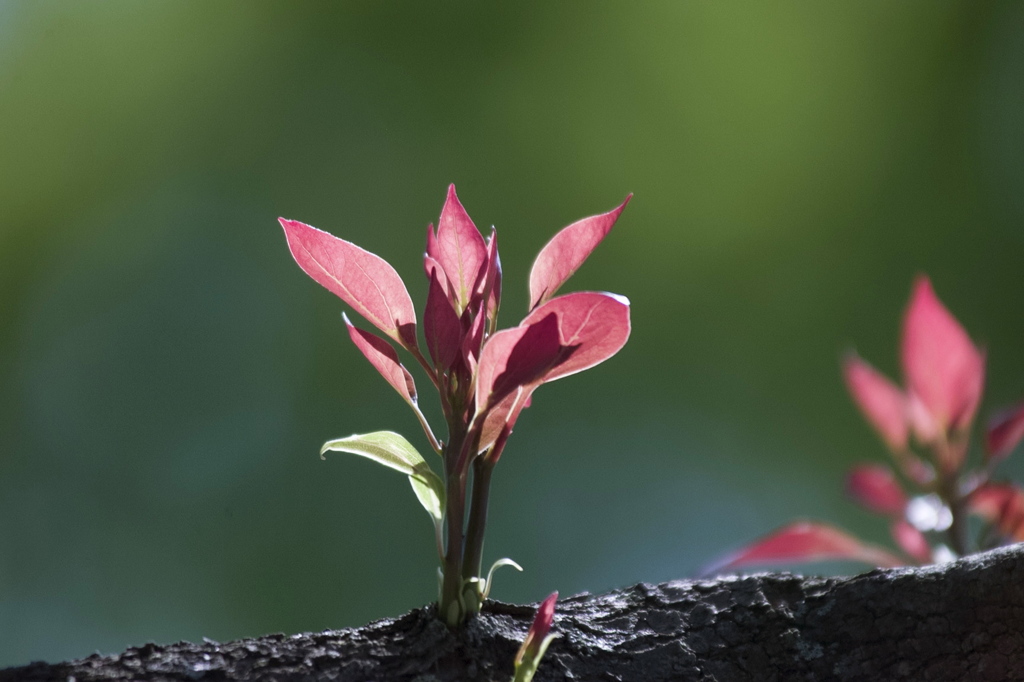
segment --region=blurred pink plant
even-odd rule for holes
[[[905,384],[901,388],[855,354],[850,352],[843,361],[844,380],[855,402],[889,450],[897,471],[883,464],[859,464],[847,475],[847,493],[861,506],[888,519],[892,536],[902,555],[870,545],[828,524],[813,522],[790,524],[714,564],[712,571],[756,563],[795,562],[835,559],[854,560],[881,566],[932,563],[1024,539],[1024,490],[1014,484],[992,481],[995,465],[1010,454],[1024,437],[1024,404],[998,415],[989,423],[983,442],[982,463],[972,469],[968,464],[970,433],[982,397],[985,375],[985,356],[935,294],[928,277],[920,276],[916,281],[904,316],[900,356]],[[986,524],[978,539],[969,538],[968,515],[977,515]],[[900,478],[915,492],[908,497]]]

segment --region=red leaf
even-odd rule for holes
[[[932,551],[923,533],[904,519],[899,519],[891,524],[891,535],[901,549],[911,557],[922,564],[932,562]]]
[[[555,298],[537,308],[524,319],[522,325],[528,325],[552,314],[557,315],[559,332],[562,346],[577,347],[574,353],[557,364],[542,379],[547,382],[588,369],[611,357],[623,347],[630,334],[629,300],[613,294],[590,292],[578,292]]]
[[[906,496],[889,468],[881,465],[871,464],[855,466],[847,476],[847,492],[860,504],[870,510],[883,515],[899,517],[903,515],[907,502]]]
[[[539,606],[532,624],[528,631],[527,635],[520,647],[514,660],[514,664],[518,667],[522,661],[535,659],[539,655],[542,644],[549,634],[553,619],[555,606],[558,596],[557,590],[547,597]]]
[[[428,256],[436,261],[439,257],[439,249],[436,238],[436,234],[433,223],[429,224],[428,223],[425,255]]]
[[[892,382],[852,352],[844,358],[843,365],[844,377],[849,390],[856,403],[868,421],[876,430],[891,449],[899,451],[906,447],[908,434],[908,420],[906,400],[901,390]]]
[[[343,312],[343,318],[351,339],[356,346],[392,387],[410,404],[414,404],[418,398],[413,377],[400,362],[396,351],[387,341],[369,332],[356,328]]]
[[[782,528],[734,553],[703,573],[707,574],[746,565],[833,560],[851,560],[884,567],[904,565],[904,561],[883,549],[867,544],[831,525],[809,522],[797,522]]]
[[[416,347],[415,313],[411,299],[401,278],[391,265],[381,258],[353,244],[303,223],[281,218],[280,223],[284,229],[290,250],[297,263],[309,276],[350,305],[353,309],[386,334],[407,348]]]
[[[1001,459],[1009,455],[1024,437],[1024,403],[1016,407],[998,414],[989,422],[985,439],[985,450],[992,458]]]
[[[498,404],[518,388],[540,380],[568,350],[559,342],[559,320],[555,314],[549,314],[541,319],[513,328],[500,331],[491,336],[483,347],[477,371],[476,399],[477,411],[481,413]]]
[[[1005,537],[1014,541],[1024,541],[1024,490],[1012,484],[996,483],[989,483],[980,487],[972,493],[968,499],[968,506],[972,512],[981,516],[994,524]]]
[[[980,401],[984,380],[984,356],[973,343],[963,328],[938,299],[927,277],[921,275],[917,280],[904,318],[901,356],[907,387],[918,397],[941,428],[963,429],[971,423]]]
[[[496,232],[492,227],[492,232],[486,243],[487,253],[487,258],[485,266],[480,273],[479,281],[475,289],[471,305],[484,295],[488,297],[486,313],[488,319],[493,318],[500,304],[501,284],[502,273],[500,259],[497,248]]]
[[[562,229],[543,247],[532,266],[529,281],[531,310],[552,297],[564,282],[568,280],[609,232],[631,198],[630,193],[622,204],[610,212],[582,219]]]
[[[487,249],[483,238],[459,201],[454,185],[450,185],[446,201],[439,220],[436,238],[437,252],[435,258],[444,270],[460,314],[468,304],[479,274],[486,264],[487,258]],[[428,250],[430,245],[428,236]]]
[[[459,355],[462,338],[462,326],[460,320],[438,278],[441,270],[435,269],[430,272],[430,281],[424,317],[424,332],[429,353],[438,371],[447,371],[453,364]]]
[[[496,442],[503,429],[507,426],[510,430],[514,425],[519,413],[523,407],[521,397],[523,391],[532,389],[526,388],[511,393],[495,404],[491,406],[486,415],[481,429],[480,452],[484,451]]]

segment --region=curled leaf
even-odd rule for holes
[[[892,450],[899,451],[906,447],[908,435],[908,418],[906,400],[902,391],[892,382],[852,352],[843,359],[843,372],[848,388],[856,403],[866,418]]]
[[[501,280],[501,265],[497,245],[496,231],[492,226],[492,232],[486,243],[486,258],[484,266],[480,270],[467,308],[477,308],[485,296],[487,297],[486,316],[489,320],[494,317],[500,304]]]
[[[762,538],[715,563],[702,573],[705,575],[752,564],[770,564],[835,560],[851,560],[882,567],[903,566],[903,560],[881,548],[866,543],[831,525],[813,522],[797,522],[786,526]]]
[[[511,559],[506,557],[495,561],[490,568],[481,588],[481,595],[483,599],[487,598],[493,586],[493,576],[497,569],[506,566],[511,566],[521,573],[524,570],[518,563]]]
[[[927,276],[920,276],[915,283],[911,299],[904,317],[901,356],[907,388],[915,394],[942,429],[963,429],[970,425],[980,401],[984,382],[984,354],[976,347],[960,324],[938,299]]]
[[[531,269],[529,280],[531,310],[552,297],[564,282],[571,277],[609,232],[632,197],[630,193],[621,205],[609,212],[582,219],[562,229],[541,249]]]
[[[985,449],[990,458],[1001,459],[1009,455],[1024,437],[1024,403],[1016,407],[996,415],[988,424],[985,437]]]
[[[403,398],[408,404],[415,404],[417,399],[416,387],[412,375],[400,362],[396,351],[388,342],[369,332],[357,328],[352,324],[347,316],[343,312],[343,319],[351,339],[358,349],[386,380]]]
[[[297,263],[309,276],[350,305],[355,310],[384,333],[407,348],[416,347],[415,310],[404,283],[393,267],[380,257],[349,242],[300,222],[281,218],[280,222],[285,232],[290,251]]]
[[[414,491],[421,504],[431,516],[436,529],[443,520],[443,512],[445,505],[445,490],[443,482],[433,471],[414,446],[398,433],[387,431],[381,431],[328,441],[322,447],[320,452],[322,460],[327,452],[344,452],[365,457],[409,476]]]

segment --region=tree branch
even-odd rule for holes
[[[636,586],[596,596],[581,594],[558,603],[553,631],[559,634],[539,668],[536,682],[571,679],[626,682],[768,680],[792,681],[813,680],[1024,680],[1024,544],[938,566],[880,570],[849,578],[805,578],[784,573]],[[55,664],[38,663],[0,671],[0,682],[159,680],[300,680],[444,682],[511,679],[513,657],[532,619],[534,607],[488,602],[480,615],[454,634],[435,618],[433,606],[359,628],[293,636],[275,635],[227,643],[147,645],[116,655]]]

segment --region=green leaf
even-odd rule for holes
[[[497,569],[504,566],[511,566],[520,572],[524,570],[518,563],[511,559],[506,557],[498,560],[493,563],[486,578],[481,586],[481,595],[483,599],[486,599],[491,589],[494,574]]]
[[[443,523],[445,500],[445,491],[443,482],[432,470],[429,465],[412,444],[399,434],[387,430],[373,433],[352,436],[326,442],[320,450],[321,459],[329,451],[349,453],[365,457],[409,476],[413,490],[421,504],[431,516],[437,531]]]
[[[440,479],[427,467],[422,475],[410,476],[409,480],[415,493],[421,504],[434,519],[439,521],[443,518],[445,495],[444,486]]]

